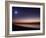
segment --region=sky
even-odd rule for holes
[[[27,7],[12,7],[12,18],[31,18],[35,17],[33,18],[37,17],[36,18],[40,17],[40,8],[33,8],[29,7],[31,8]]]

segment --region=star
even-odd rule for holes
[[[13,12],[16,14],[18,14],[18,11]]]

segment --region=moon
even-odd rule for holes
[[[18,14],[18,11],[13,12],[16,14]]]

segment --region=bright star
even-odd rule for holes
[[[18,11],[13,12],[16,14],[18,14]]]

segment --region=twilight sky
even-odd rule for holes
[[[36,18],[34,17],[39,18],[40,16],[40,8],[34,8],[22,7],[12,7],[12,17],[15,18],[34,18],[32,17]]]

